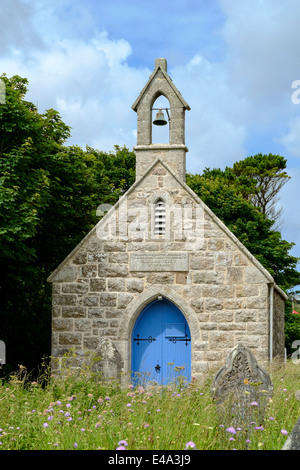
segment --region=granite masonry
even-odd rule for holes
[[[185,111],[190,109],[167,73],[166,59],[156,59],[153,73],[132,107],[137,113],[136,182],[106,214],[92,230],[49,277],[53,287],[52,353],[54,371],[60,369],[63,355],[71,350],[75,350],[80,361],[86,352],[109,351],[112,359],[105,362],[105,375],[120,376],[125,380],[130,379],[132,360],[132,332],[137,319],[145,307],[158,298],[168,299],[184,314],[191,333],[191,375],[200,379],[205,372],[222,364],[229,353],[239,342],[251,349],[260,363],[264,363],[276,356],[284,356],[284,308],[286,295],[275,283],[272,277],[214,214],[185,183],[185,166],[187,149],[184,134]],[[170,104],[169,143],[155,144],[151,143],[152,109],[157,97],[164,95]]]

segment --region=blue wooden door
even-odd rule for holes
[[[132,374],[133,382],[142,384],[151,381],[164,385],[175,380],[180,376],[190,382],[191,370],[191,340],[189,328],[184,316],[176,306],[167,300],[163,299],[152,302],[141,312],[135,324],[132,335]]]

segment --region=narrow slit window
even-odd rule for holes
[[[165,234],[166,222],[166,218],[165,203],[160,199],[156,202],[155,206],[155,210],[154,231],[155,234],[161,235]]]

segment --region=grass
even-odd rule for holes
[[[96,380],[88,371],[83,371],[79,374],[70,371],[62,378],[48,377],[47,372],[41,373],[37,381],[32,382],[28,379],[26,370],[23,366],[7,380],[0,383],[0,449],[21,450],[97,450],[114,450],[118,448],[130,450],[229,450],[233,449],[266,450],[280,450],[284,444],[300,415],[300,401],[296,399],[295,393],[300,387],[300,366],[289,362],[285,365],[274,366],[271,375],[274,386],[274,394],[262,421],[254,421],[246,427],[233,428],[231,422],[220,422],[215,404],[212,400],[210,390],[213,374],[205,379],[201,385],[194,381],[187,386],[171,386],[162,388],[154,384],[146,388],[129,386],[121,387],[117,382]]]

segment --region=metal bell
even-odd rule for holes
[[[167,122],[161,109],[157,112],[155,120],[154,119],[153,124],[160,126],[162,126],[167,124]]]

